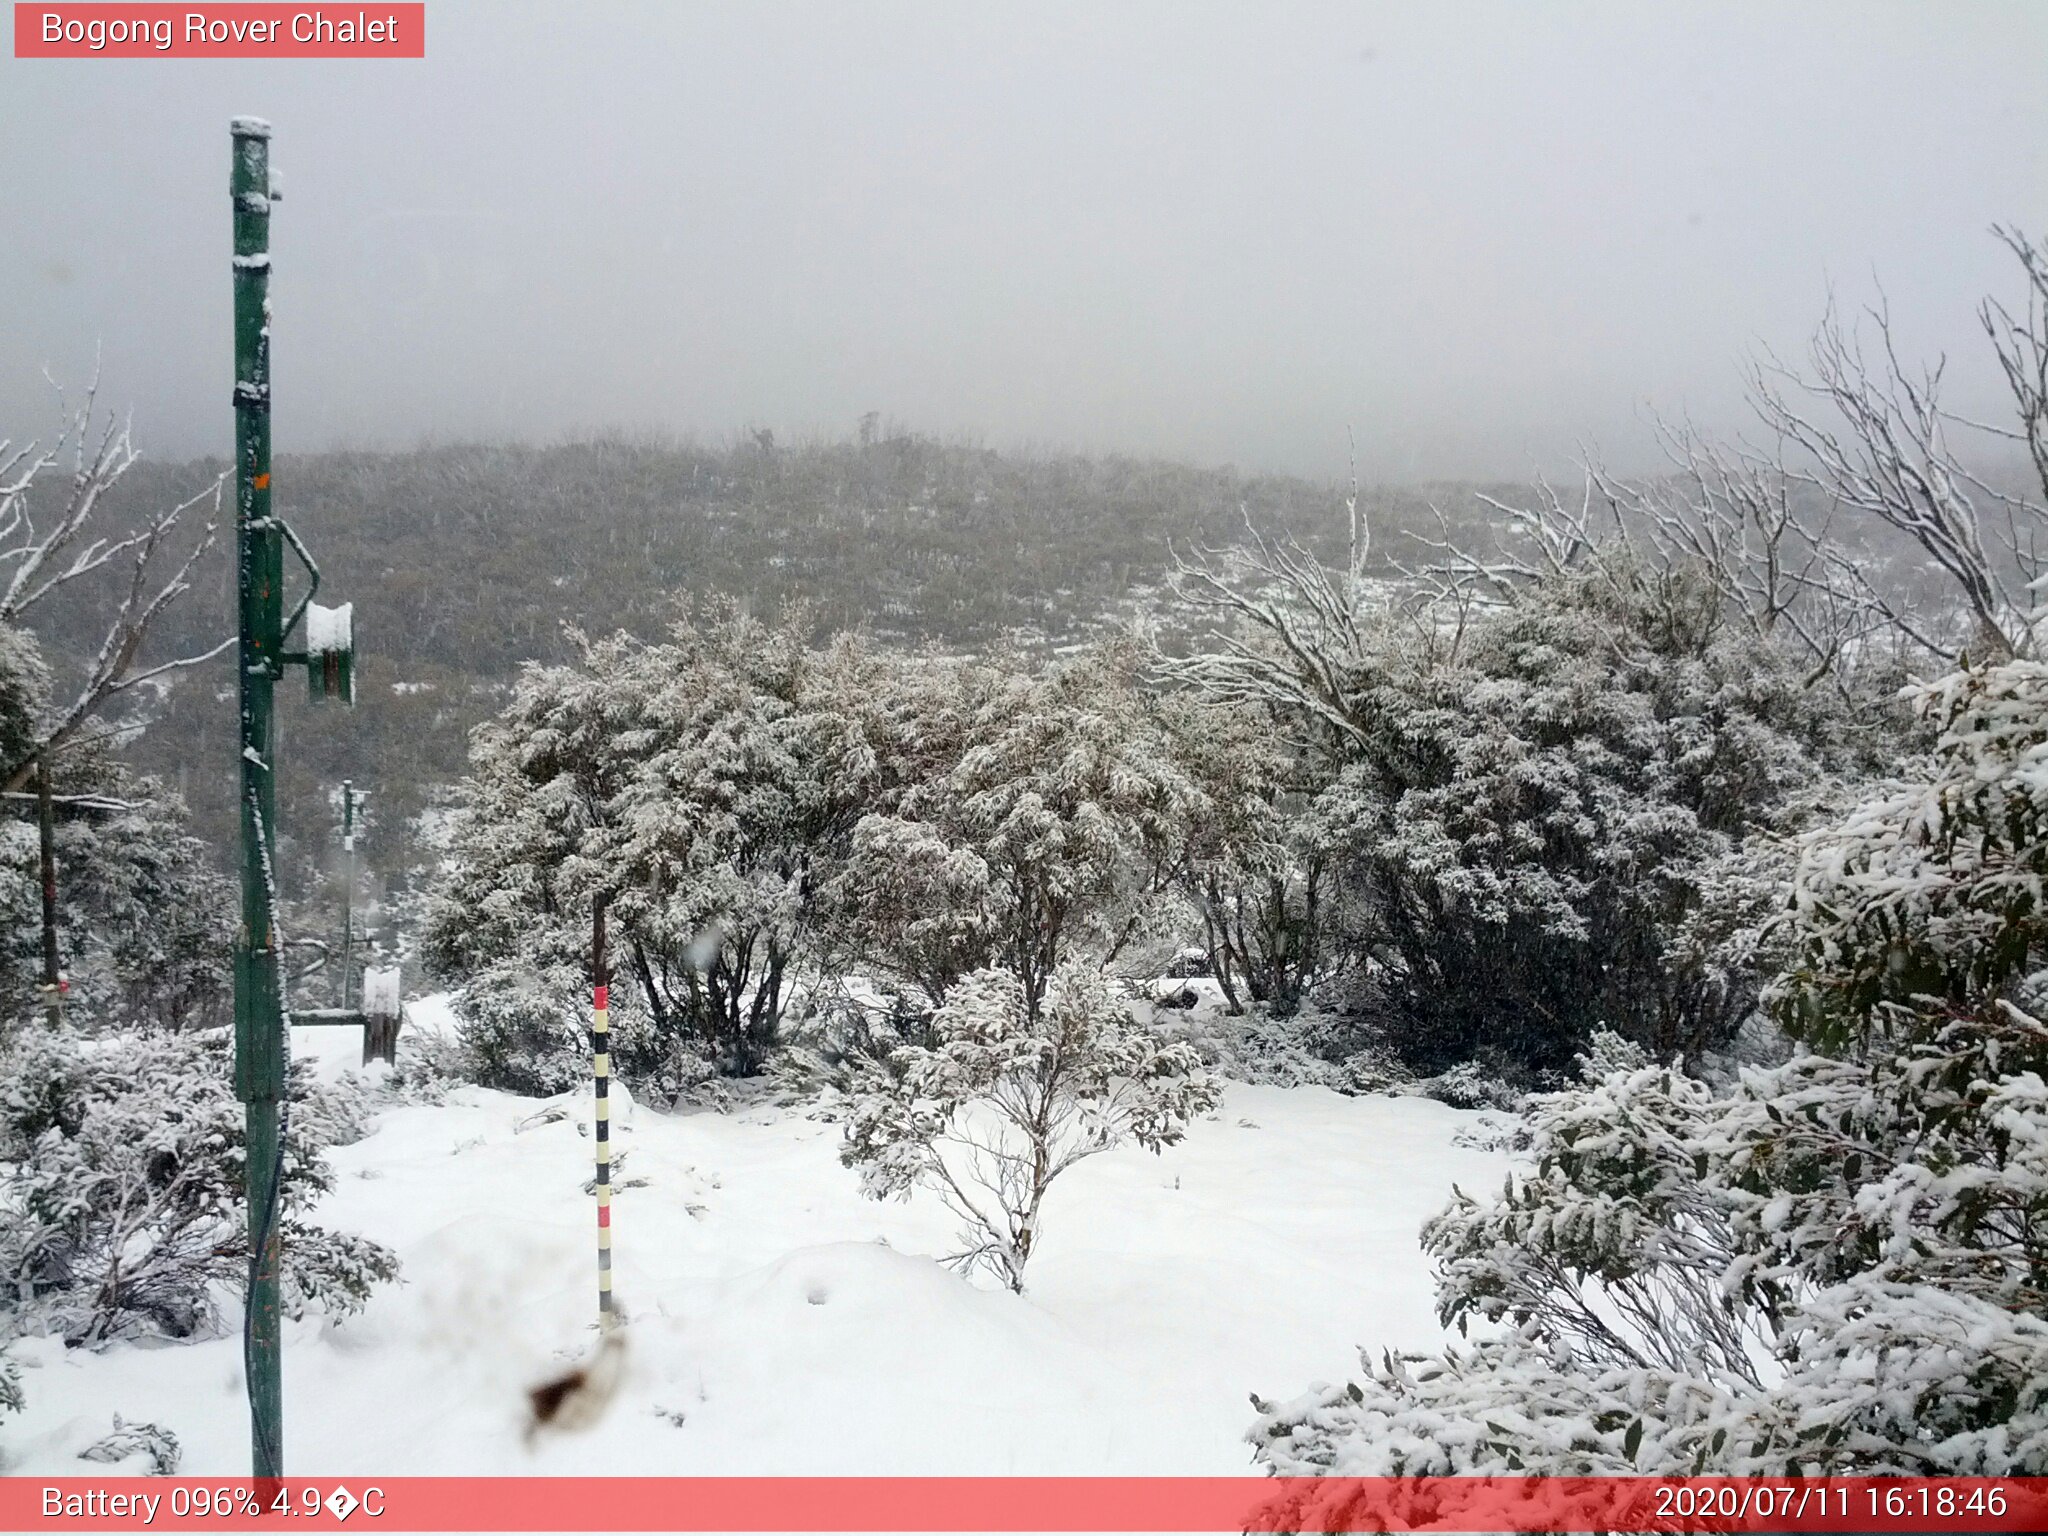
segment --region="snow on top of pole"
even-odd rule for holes
[[[353,650],[352,601],[331,609],[315,603],[308,605],[306,615],[306,644],[309,654],[345,653]]]
[[[272,125],[268,119],[252,115],[238,115],[231,119],[231,134],[238,137],[269,138],[273,131]]]
[[[362,1010],[366,1014],[396,1018],[401,1012],[401,971],[398,966],[383,968],[366,969],[362,979]]]

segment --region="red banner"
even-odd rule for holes
[[[170,58],[269,57],[424,58],[425,3],[380,3],[326,6],[253,3],[180,5],[148,3],[14,4],[14,51],[17,58]]]
[[[2036,1532],[2048,1530],[2048,1479],[1466,1478],[1375,1479],[1161,1478],[292,1478],[264,1485],[250,1479],[0,1477],[0,1530],[43,1530],[648,1532],[1080,1532],[1394,1531],[1609,1532]]]

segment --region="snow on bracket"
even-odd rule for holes
[[[366,1014],[385,1017],[398,1017],[401,1012],[401,972],[399,967],[365,969],[362,980],[362,1011]]]
[[[346,654],[353,650],[352,601],[331,609],[315,603],[308,605],[306,613],[306,647],[309,655]]]

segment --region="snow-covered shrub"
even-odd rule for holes
[[[450,1090],[477,1077],[473,1061],[458,1035],[416,1029],[401,1032],[393,1065],[382,1081],[382,1091],[389,1101],[404,1104],[438,1105],[444,1102]]]
[[[1827,1045],[1842,1045],[1876,1021],[1908,1028],[1927,1012],[1929,1000],[1962,1007],[1988,995],[2010,995],[2029,1008],[2043,1001],[2043,991],[2028,981],[2048,963],[2048,917],[2039,895],[2048,872],[2048,663],[2016,662],[1956,673],[1910,691],[1919,712],[1940,727],[1932,761],[1910,780],[1893,783],[1831,829],[1809,841],[1794,886],[1800,954],[1783,990],[1792,1026]]]
[[[1071,956],[1123,955],[1158,935],[1155,909],[1190,823],[1204,813],[1206,798],[1169,752],[1159,722],[1139,690],[1138,655],[1129,645],[1108,644],[1037,673],[1006,657],[994,663],[939,663],[916,657],[891,669],[887,693],[864,715],[876,766],[869,810],[854,825],[844,864],[826,889],[838,948],[883,985],[937,1006],[960,977],[985,966],[1003,966],[1017,978],[1034,1013],[1054,971]],[[1185,941],[1178,933],[1164,942],[1161,962]]]
[[[0,1418],[11,1412],[20,1412],[25,1404],[20,1382],[19,1366],[0,1351]]]
[[[480,1084],[517,1093],[547,1097],[587,1081],[591,1072],[591,1048],[588,1031],[590,1002],[588,977],[565,965],[541,967],[510,960],[493,963],[460,984],[451,1000],[463,1057],[458,1065]],[[619,1055],[632,1060],[638,1053],[620,1050]]]
[[[1200,974],[1214,975],[1234,1015],[1255,1004],[1282,1018],[1298,1010],[1328,967],[1332,937],[1354,922],[1329,827],[1302,802],[1299,785],[1315,777],[1304,752],[1272,729],[1262,712],[1188,696],[1173,699],[1162,712],[1166,744],[1203,796],[1199,813],[1189,818],[1180,842],[1176,881],[1201,923]]]
[[[21,1325],[86,1343],[137,1330],[182,1337],[217,1326],[223,1296],[241,1283],[248,1262],[242,1172],[244,1115],[234,1096],[227,1044],[220,1036],[125,1030],[92,1036],[68,1029],[29,1035],[0,1056],[0,1275],[15,1294]],[[306,1219],[306,1206],[332,1183],[318,1136],[352,1121],[353,1105],[333,1105],[302,1064],[295,1064],[281,1194],[286,1304],[293,1316],[310,1307],[340,1316],[360,1306],[374,1283],[394,1277],[397,1262],[386,1249],[356,1236],[327,1231]]]
[[[623,1075],[651,1069],[678,1038],[701,1042],[730,1074],[756,1073],[776,1041],[794,970],[814,941],[814,870],[867,767],[863,743],[835,702],[862,695],[834,671],[864,665],[853,647],[822,654],[805,647],[801,614],[767,627],[730,605],[678,623],[665,643],[641,646],[625,637],[585,641],[576,665],[524,670],[504,712],[473,735],[470,770],[451,829],[449,864],[430,902],[426,954],[436,972],[459,984],[495,965],[567,976],[588,971],[593,899],[608,894],[615,1010],[643,1020],[644,1032],[614,1044]],[[490,1053],[500,1038],[548,1040],[553,1025],[501,1016],[477,1027]],[[484,989],[503,1004],[507,989],[489,982]]]
[[[1491,1046],[1538,1067],[1562,1068],[1599,1027],[1612,1029],[1662,1055],[1695,1054],[1728,1038],[1753,1011],[1773,958],[1759,950],[1792,861],[1787,833],[1812,809],[1845,724],[1786,657],[1725,621],[1702,578],[1680,571],[1650,576],[1609,555],[1578,574],[1537,584],[1501,613],[1474,625],[1458,658],[1388,656],[1380,677],[1362,680],[1358,714],[1367,734],[1324,799],[1323,814],[1350,829],[1348,846],[1373,892],[1387,1009],[1417,1063],[1442,1067]]]
[[[639,1092],[674,1109],[692,1102],[723,1110],[730,1101],[718,1057],[699,1042],[685,1039],[673,1042],[668,1051],[644,1076]]]
[[[79,1459],[101,1463],[119,1463],[134,1458],[141,1458],[149,1475],[176,1476],[182,1455],[177,1435],[155,1423],[124,1421],[119,1414],[114,1414],[112,1431],[79,1454]]]
[[[1747,1069],[1723,1092],[1612,1039],[1600,1041],[1583,1086],[1532,1101],[1527,1169],[1487,1202],[1463,1195],[1425,1228],[1445,1323],[1502,1328],[1433,1358],[1367,1360],[1362,1379],[1267,1411],[1252,1436],[1276,1472],[1620,1472],[2040,1474],[2048,1468],[2048,1031],[2040,1015],[2047,933],[2035,897],[2048,846],[2048,668],[2022,662],[1956,675],[1917,693],[1942,733],[1924,775],[1886,789],[1802,847],[1789,930],[1801,962],[1773,992],[1779,1021],[1809,1048],[1778,1066]]]
[[[936,1009],[920,995],[910,997],[902,988],[882,994],[863,984],[849,985],[844,977],[818,988],[805,999],[791,1036],[792,1042],[813,1053],[843,1087],[888,1064],[890,1054],[902,1044],[933,1045],[932,1022]]]
[[[2026,1233],[2048,1213],[2048,1104],[2032,1071],[1971,1105],[1967,1096],[1921,1092],[1928,1079],[1961,1079],[2001,1053],[1958,1032],[1932,1050],[1917,1046],[1858,1063],[1811,1055],[1748,1078],[1726,1098],[1675,1069],[1628,1058],[1612,1039],[1586,1086],[1537,1100],[1530,1121],[1533,1168],[1489,1201],[1463,1195],[1425,1228],[1424,1244],[1439,1266],[1439,1312],[1447,1325],[1495,1324],[1473,1343],[1428,1357],[1364,1359],[1360,1377],[1265,1410],[1252,1433],[1261,1458],[1279,1474],[1423,1475],[1432,1473],[2037,1474],[2048,1468],[2048,1324],[2039,1316],[2048,1242]],[[2027,1052],[2048,1051],[2048,1032],[2035,1025]]]
[[[1838,771],[1856,765],[1857,722],[1812,670],[1730,610],[1710,570],[1646,564],[1625,549],[1580,543],[1546,567],[1493,585],[1486,603],[1451,601],[1395,616],[1360,603],[1355,580],[1325,572],[1297,548],[1265,545],[1248,578],[1208,565],[1182,571],[1188,595],[1241,623],[1210,652],[1163,663],[1201,692],[1276,728],[1290,747],[1283,782],[1309,799],[1287,830],[1293,850],[1274,867],[1291,883],[1331,861],[1318,920],[1337,923],[1318,945],[1372,980],[1367,1006],[1419,1071],[1439,1071],[1490,1046],[1541,1069],[1564,1069],[1597,1028],[1611,1028],[1664,1054],[1695,1056],[1725,1040],[1756,1010],[1760,985],[1780,960],[1761,948],[1790,860],[1789,835],[1809,819]]]
[[[841,1160],[860,1171],[865,1195],[906,1198],[915,1186],[934,1190],[962,1223],[964,1248],[951,1261],[989,1272],[1014,1291],[1022,1291],[1025,1267],[1038,1241],[1044,1197],[1057,1176],[1084,1158],[1130,1142],[1156,1152],[1181,1140],[1187,1120],[1215,1106],[1220,1094],[1190,1045],[1164,1039],[1138,1022],[1113,985],[1099,974],[1069,963],[1052,973],[1036,1001],[1021,979],[1005,971],[979,970],[954,985],[934,1021],[934,1046],[900,1046],[891,1057],[892,1070],[851,1102]]]
[[[1488,1049],[1415,1084],[1417,1093],[1457,1109],[1520,1110],[1536,1078],[1524,1065],[1496,1049]]]
[[[1310,1007],[1289,1016],[1276,1017],[1258,1008],[1239,1018],[1222,1019],[1210,1030],[1218,1072],[1242,1082],[1283,1087],[1322,1086],[1347,1094],[1401,1092],[1413,1085],[1413,1075],[1358,1017]]]

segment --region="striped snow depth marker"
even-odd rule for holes
[[[599,982],[594,989],[594,1062],[595,1084],[597,1241],[599,1306],[602,1322],[610,1323],[614,1310],[612,1280],[609,1089],[608,1014],[608,986]]]
[[[609,1098],[610,1079],[607,972],[605,965],[605,911],[601,897],[594,910],[594,996],[592,1037],[595,1099],[597,1241],[599,1318],[601,1328],[610,1328],[616,1319],[612,1286],[611,1164]]]

